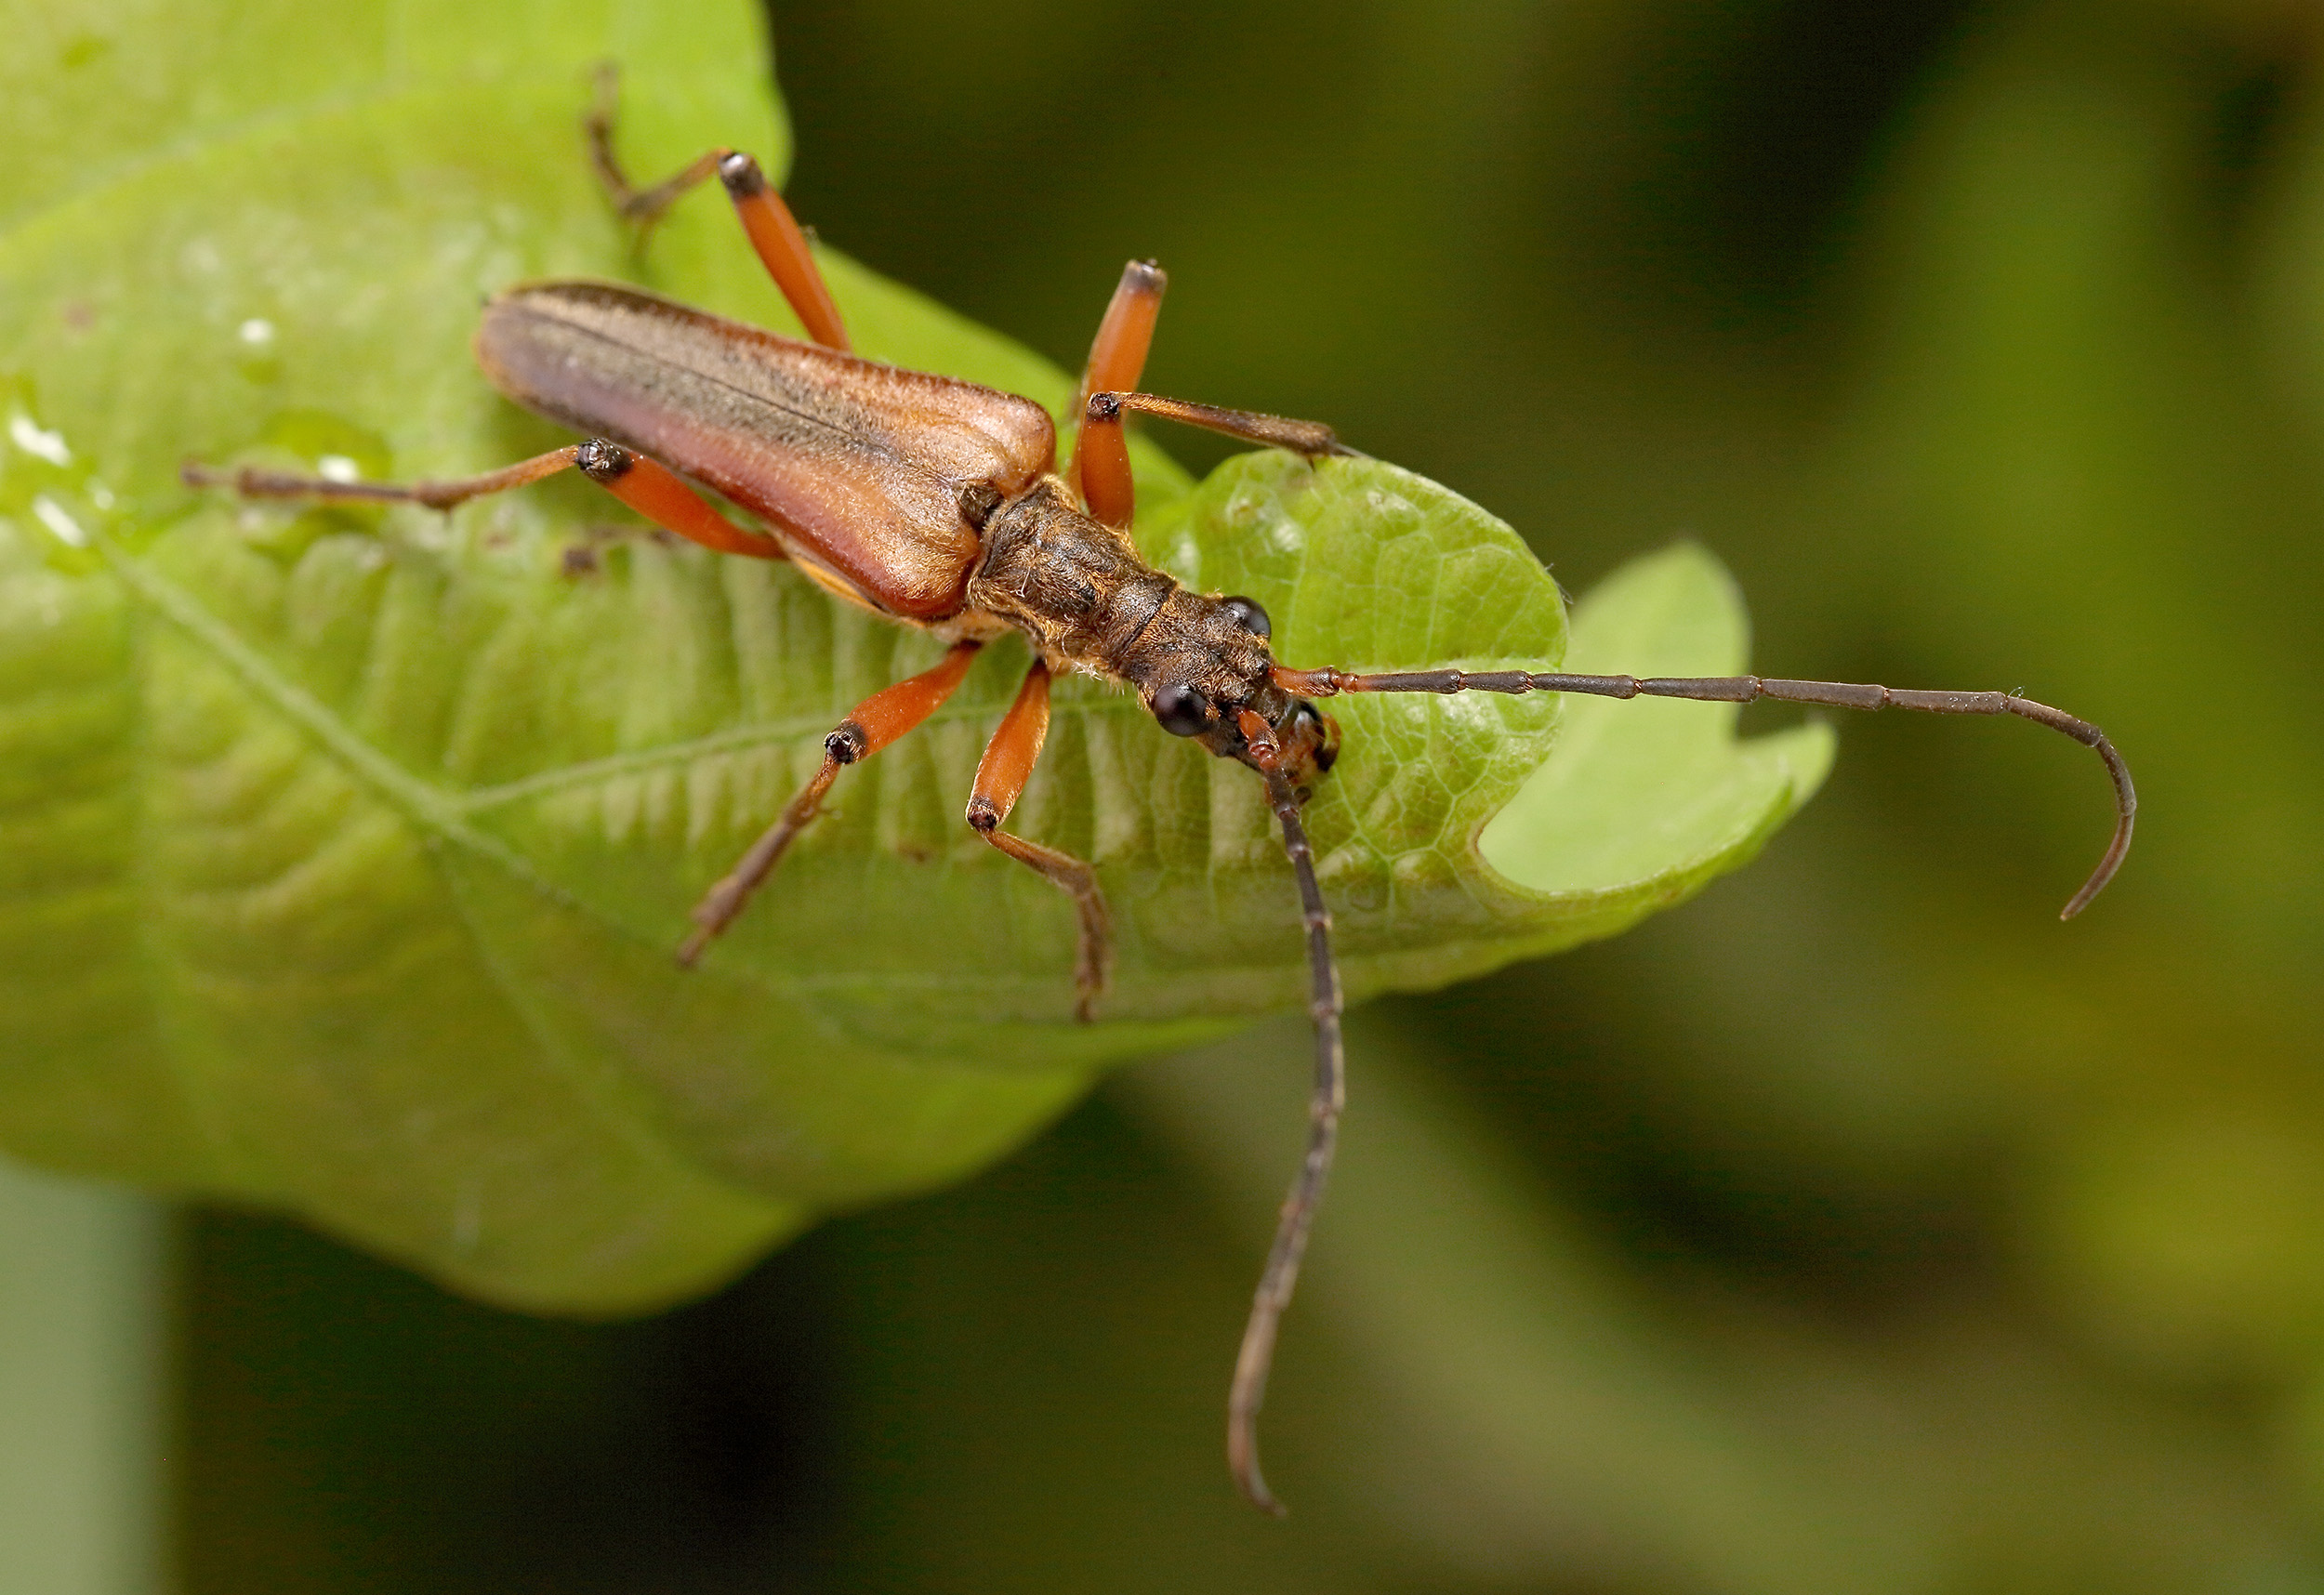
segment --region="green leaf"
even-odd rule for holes
[[[833,605],[788,568],[669,546],[576,480],[473,504],[456,515],[242,508],[175,486],[178,460],[350,458],[368,475],[445,476],[501,464],[564,440],[495,397],[465,354],[478,296],[526,276],[617,275],[780,328],[796,327],[712,195],[681,205],[640,263],[591,184],[575,132],[593,60],[624,61],[626,154],[657,175],[715,142],[783,153],[754,12],[724,5],[648,20],[613,5],[530,9],[390,3],[363,19],[182,5],[171,28],[91,0],[11,19],[10,165],[0,180],[0,978],[12,1034],[0,1061],[0,1143],[36,1162],[280,1205],[479,1296],[552,1311],[633,1312],[706,1288],[821,1212],[940,1184],[990,1161],[1063,1109],[1102,1066],[1304,1000],[1289,875],[1249,773],[1158,732],[1127,693],[1071,681],[1014,828],[1098,862],[1121,934],[1116,981],[1096,1026],[1071,1023],[1072,914],[1059,894],[975,839],[959,816],[978,754],[1027,659],[1013,642],[992,648],[931,725],[844,779],[825,817],[698,973],[670,964],[688,907],[813,767],[828,727],[861,696],[935,659],[937,644]],[[1347,751],[1310,815],[1352,995],[1442,982],[1621,928],[1746,859],[1821,779],[1830,745],[1816,727],[1738,745],[1732,707],[1476,697],[1340,700]],[[1567,642],[1558,590],[1509,528],[1442,488],[1382,463],[1244,455],[1198,486],[1141,445],[1142,544],[1183,580],[1259,598],[1295,664],[1555,667]],[[1580,610],[1573,647],[1583,667],[1710,673],[1742,664],[1740,603],[1706,555],[1682,547],[1631,568]],[[1069,380],[1023,350],[829,253],[834,288],[865,352],[1064,402]]]

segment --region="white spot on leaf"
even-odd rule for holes
[[[46,494],[38,494],[32,500],[31,508],[35,517],[61,541],[75,548],[86,547],[87,534],[57,501]]]
[[[10,417],[7,429],[10,440],[20,450],[59,467],[70,466],[73,455],[60,432],[42,428],[31,416],[20,412]]]

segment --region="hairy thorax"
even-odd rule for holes
[[[1023,630],[1052,670],[1072,669],[1129,685],[1166,732],[1195,739],[1215,755],[1287,775],[1301,797],[1337,755],[1337,730],[1328,718],[1274,683],[1265,613],[1251,600],[1196,594],[1142,560],[1128,534],[1084,515],[1063,481],[1052,475],[992,510],[983,528],[984,553],[966,589],[971,617]]]
[[[1192,592],[1142,560],[1127,533],[1097,523],[1075,507],[1063,481],[1052,476],[995,511],[984,529],[985,554],[966,590],[969,604],[1025,632],[1053,668],[1069,668],[1128,683],[1147,697],[1165,681],[1196,686],[1222,704],[1247,701],[1273,663],[1265,644],[1219,610],[1218,601]]]

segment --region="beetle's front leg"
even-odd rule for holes
[[[225,486],[246,497],[406,502],[447,511],[470,499],[527,485],[569,469],[578,469],[592,481],[661,528],[718,551],[777,560],[786,557],[780,544],[771,537],[744,531],[716,512],[679,477],[651,458],[606,439],[599,438],[545,454],[498,470],[466,478],[400,484],[281,473],[248,468],[228,470],[190,461],[180,467],[180,481],[191,487]]]
[[[1028,865],[1074,899],[1078,917],[1079,939],[1075,978],[1077,995],[1076,1018],[1087,1023],[1106,983],[1111,954],[1110,918],[1092,865],[1055,850],[998,830],[1022,793],[1041,750],[1049,722],[1050,672],[1045,663],[1036,661],[981,759],[966,817],[971,827],[996,849]]]
[[[982,644],[972,640],[957,642],[936,667],[891,686],[863,701],[825,737],[824,764],[728,875],[714,885],[691,913],[698,928],[681,945],[677,959],[691,968],[713,940],[740,914],[750,896],[768,876],[798,834],[820,813],[822,800],[842,768],[868,758],[923,722],[958,686]]]
[[[708,151],[662,182],[642,190],[632,185],[614,149],[619,74],[608,64],[598,73],[596,99],[583,121],[593,168],[622,217],[649,229],[679,198],[714,175],[720,179],[752,247],[813,341],[843,352],[852,349],[834,298],[812,254],[805,233],[751,154],[721,148]]]

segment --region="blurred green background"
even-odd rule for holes
[[[17,1242],[0,1364],[82,1347],[91,1364],[13,1404],[87,1451],[9,1472],[0,1512],[0,1588],[76,1591],[852,1590],[2289,1591],[2324,1585],[2324,1057],[2318,1035],[2318,602],[2324,600],[2324,24],[2297,0],[1660,0],[1114,7],[775,3],[776,59],[799,139],[792,204],[828,238],[873,266],[1073,365],[1125,257],[1159,257],[1174,276],[1149,387],[1333,421],[1356,446],[1438,478],[1515,523],[1572,590],[1682,532],[1705,539],[1742,581],[1769,673],[2024,691],[2102,721],[2133,760],[2146,807],[2129,868],[2083,920],[2053,916],[2106,837],[2104,785],[2085,755],[2016,724],[1850,718],[1836,778],[1755,866],[1620,941],[1359,1017],[1345,1156],[1270,1405],[1271,1473],[1296,1515],[1265,1522],[1235,1501],[1218,1453],[1225,1374],[1278,1189],[1295,1161],[1304,1046],[1297,1024],[1129,1074],[1033,1149],[960,1191],[829,1223],[717,1298],[645,1324],[586,1327],[492,1313],[269,1219],[190,1215],[159,1272],[151,1222],[36,1182],[0,1191]],[[154,1418],[139,1345],[175,1391]],[[31,1553],[77,1534],[105,1554]]]

